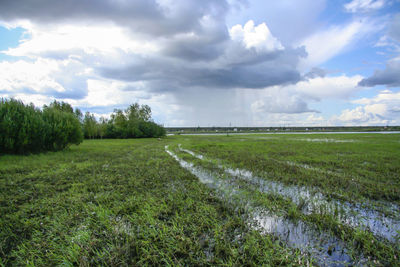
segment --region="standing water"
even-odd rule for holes
[[[180,158],[166,147],[165,148],[166,152],[178,162],[181,166],[189,171],[198,178],[201,182],[214,189],[220,198],[232,205],[239,206],[246,211],[246,217],[251,219],[247,222],[254,228],[264,233],[276,236],[286,243],[290,247],[298,249],[305,253],[309,253],[317,262],[319,265],[334,266],[338,266],[358,264],[362,264],[363,260],[356,261],[351,258],[349,251],[343,241],[328,233],[316,229],[310,225],[302,221],[296,222],[291,221],[273,214],[268,210],[255,206],[250,199],[244,199],[245,195],[239,185],[235,183],[235,179],[229,180],[221,179],[216,175],[192,164]]]
[[[301,206],[304,214],[318,213],[322,211],[332,215],[336,214],[338,218],[342,223],[355,227],[360,227],[371,232],[375,235],[386,239],[394,243],[400,230],[400,218],[396,217],[389,217],[382,213],[371,208],[367,208],[358,203],[355,204],[344,201],[334,200],[328,200],[322,193],[315,189],[292,185],[288,185],[278,182],[255,177],[252,172],[246,170],[229,168],[219,164],[217,166],[228,174],[242,179],[256,186],[260,192],[273,194],[277,194],[292,201],[295,205]],[[189,154],[199,159],[211,162],[211,160],[206,159],[204,156],[178,146],[180,150]],[[399,207],[392,206],[395,209]]]

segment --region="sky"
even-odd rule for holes
[[[146,104],[151,107],[154,121],[168,127],[177,126],[307,126],[400,125],[400,0],[201,0],[78,0],[62,1],[0,0],[0,97],[21,99],[25,104],[34,103],[38,108],[55,100],[67,102],[83,111],[106,117],[115,109],[124,109],[132,103]]]

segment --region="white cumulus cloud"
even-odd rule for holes
[[[0,90],[4,93],[12,94],[13,93],[51,94],[60,96],[62,95],[66,96],[76,90],[79,95],[85,94],[86,84],[86,76],[90,73],[90,69],[86,68],[79,63],[73,60],[55,61],[57,60],[39,58],[39,59],[32,61],[19,60],[14,62],[10,62],[4,61],[0,62]]]
[[[343,110],[341,114],[333,119],[348,125],[367,125],[400,124],[400,92],[393,92],[389,90],[384,90],[375,96],[371,98],[363,98],[352,101],[352,103],[360,105],[352,109],[347,109]]]
[[[242,42],[246,48],[254,48],[258,50],[265,51],[271,51],[280,50],[284,49],[284,48],[277,38],[274,37],[265,23],[260,24],[255,27],[254,21],[250,20],[244,26],[240,25],[236,25],[231,28],[229,32],[232,40]]]
[[[304,94],[311,98],[315,98],[319,100],[331,98],[347,98],[352,96],[361,89],[358,85],[359,81],[363,79],[363,76],[359,75],[349,76],[343,74],[338,76],[334,76],[318,77],[300,82],[294,86],[297,92]]]

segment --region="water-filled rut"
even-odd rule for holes
[[[369,230],[375,235],[379,237],[384,238],[394,243],[400,230],[400,217],[390,217],[371,207],[365,207],[367,203],[352,203],[333,199],[329,199],[315,188],[309,188],[301,186],[289,185],[274,181],[264,179],[254,176],[252,172],[247,170],[235,168],[230,168],[217,163],[217,167],[224,170],[228,174],[242,179],[256,186],[260,192],[273,194],[277,194],[288,199],[297,205],[302,207],[302,212],[307,215],[313,213],[328,213],[335,216],[340,222],[355,228],[359,227],[365,230]],[[206,158],[202,155],[183,148],[179,145],[179,150],[189,154],[199,159],[210,162],[216,162]],[[393,205],[392,209],[398,209],[397,205]]]
[[[236,177],[228,178],[222,178],[217,173],[210,171],[186,161],[179,157],[166,146],[165,151],[179,163],[181,167],[185,168],[199,179],[203,183],[214,190],[219,198],[230,205],[240,208],[245,211],[245,218],[250,226],[266,234],[271,234],[279,238],[290,247],[298,249],[305,253],[309,253],[316,261],[320,265],[334,266],[351,265],[355,264],[358,265],[364,263],[364,259],[360,256],[356,261],[350,255],[350,251],[344,242],[333,235],[329,233],[316,229],[313,225],[300,221],[295,222],[283,217],[278,216],[265,208],[255,205],[254,201],[248,196]],[[192,152],[197,158],[205,158]]]

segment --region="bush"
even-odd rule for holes
[[[62,111],[52,107],[45,106],[43,111],[35,108],[33,104],[29,105],[25,105],[20,101],[12,99],[9,100],[1,99],[0,104],[0,153],[13,153],[20,154],[31,153],[49,150],[62,150],[70,144],[79,144],[83,139],[82,131],[79,120],[73,113]]]
[[[72,144],[80,144],[83,140],[85,134],[85,138],[131,138],[160,137],[166,134],[165,129],[151,120],[151,110],[149,106],[145,105],[140,106],[136,103],[130,106],[125,110],[115,110],[110,119],[101,118],[98,123],[93,114],[86,112],[84,119],[80,109],[74,109],[67,103],[54,101],[48,105],[44,105],[43,110],[36,108],[33,104],[25,105],[21,101],[13,99],[6,100],[0,98],[0,153],[24,154],[45,151],[54,151],[61,150]]]
[[[83,135],[82,128],[79,121],[74,114],[66,112],[51,108],[45,108],[43,112],[43,118],[46,124],[46,130],[45,134],[46,144],[46,150],[51,150],[55,151],[64,149],[71,144],[80,144],[83,140]]]
[[[143,122],[139,123],[139,129],[142,133],[143,135],[143,137],[160,137],[165,135],[165,129],[162,127],[153,122],[149,122],[141,121]]]

